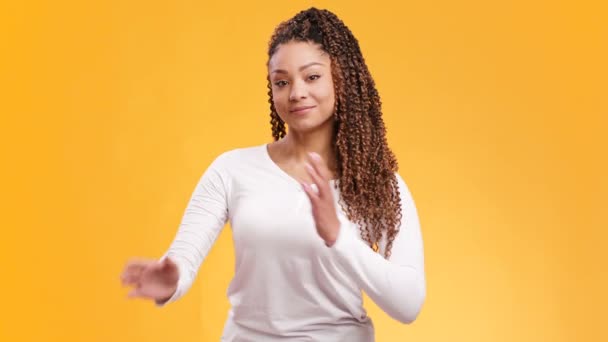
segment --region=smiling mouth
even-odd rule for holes
[[[304,107],[299,107],[289,111],[292,113],[298,114],[300,113],[304,113],[315,107],[316,106],[308,106]]]

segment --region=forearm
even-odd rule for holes
[[[385,259],[379,254],[375,252],[361,240],[357,238],[349,227],[342,227],[340,234],[336,242],[332,247],[332,255],[343,269],[354,278],[359,287],[384,311],[393,318],[404,323],[412,323],[418,315],[424,302],[426,294],[425,276],[423,270],[413,265],[400,265]]]
[[[217,158],[199,181],[190,199],[175,237],[169,248],[162,258],[168,257],[178,266],[179,278],[174,294],[165,301],[157,304],[162,306],[181,298],[191,287],[195,279],[201,264],[209,252],[227,221],[227,203],[225,186],[220,172],[215,168]]]
[[[424,257],[422,236],[417,211],[409,189],[401,177],[397,173],[402,213],[402,217],[398,232],[394,238],[390,258],[386,260],[383,256],[387,243],[387,232],[384,231],[379,246],[379,253],[374,252],[359,236],[359,227],[342,217],[339,234],[335,243],[331,248],[331,255],[356,282],[359,288],[366,292],[377,305],[392,317],[404,323],[410,323],[415,320],[420,311],[426,296],[426,279],[424,269]]]

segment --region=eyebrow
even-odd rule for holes
[[[324,64],[319,62],[312,62],[298,68],[300,69],[298,70],[301,71],[311,66],[315,65],[319,65],[324,66]],[[274,73],[280,73],[287,74],[288,72],[284,70],[280,69],[276,69],[271,72],[271,74]]]

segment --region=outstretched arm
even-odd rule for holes
[[[160,260],[168,258],[176,264],[179,271],[179,278],[176,289],[172,296],[165,300],[156,300],[157,305],[162,306],[178,299],[186,293],[194,281],[200,266],[218,237],[228,218],[228,200],[229,182],[222,166],[222,155],[213,162],[200,179],[194,191],[188,204],[176,235],[168,250]]]

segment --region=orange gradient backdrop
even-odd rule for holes
[[[379,341],[604,341],[608,280],[606,268],[607,124],[607,12],[603,2],[579,1],[424,1],[391,2],[313,1],[61,1],[8,1],[0,4],[1,145],[1,290],[0,341],[218,341],[229,306],[225,293],[233,272],[234,253],[229,228],[225,229],[201,269],[195,285],[181,301],[160,310],[148,302],[127,300],[118,276],[130,256],[159,257],[170,244],[197,179],[216,155],[229,149],[260,144],[270,139],[265,69],[267,42],[276,24],[311,5],[332,10],[342,18],[358,38],[381,95],[390,143],[400,161],[400,172],[412,190],[419,211],[425,246],[428,297],[422,312],[413,326],[394,322],[366,298],[366,306],[374,320]]]

